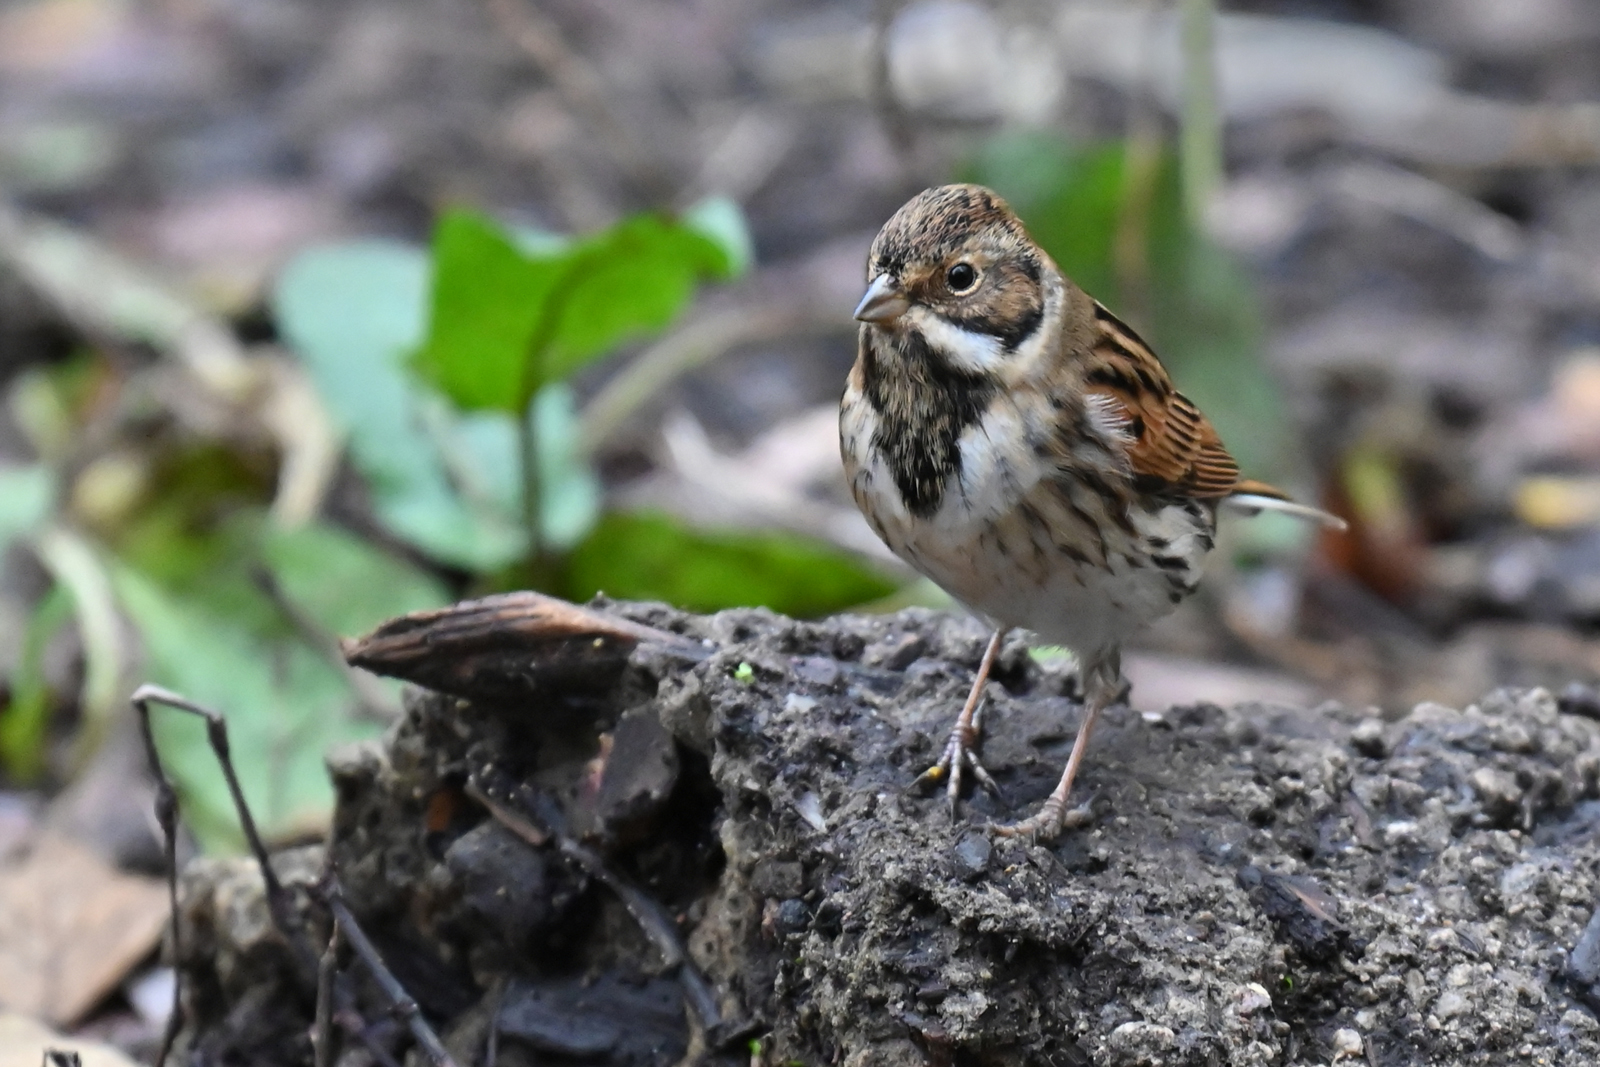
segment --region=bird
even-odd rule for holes
[[[1270,509],[1339,528],[1342,520],[1243,475],[1208,418],[1175,386],[1166,368],[1134,330],[1067,278],[1000,195],[980,185],[954,184],[924,190],[893,213],[869,248],[865,292],[855,310],[859,343],[840,406],[840,449],[851,493],[870,526],[896,555],[993,628],[972,687],[938,760],[918,780],[945,783],[954,816],[966,772],[990,792],[1000,792],[978,755],[983,690],[1007,631],[1018,627],[1076,654],[1084,706],[1079,729],[1058,785],[1033,816],[993,828],[1002,834],[1051,839],[1064,830],[1070,793],[1097,718],[1123,691],[1120,654],[1124,641],[1195,593],[1223,504],[1250,514]]]

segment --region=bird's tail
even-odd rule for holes
[[[1232,492],[1222,503],[1247,515],[1256,515],[1263,511],[1274,511],[1336,530],[1346,530],[1348,525],[1345,520],[1324,510],[1294,502],[1285,493],[1266,483],[1246,479],[1237,483]]]

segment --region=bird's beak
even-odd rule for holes
[[[854,318],[860,321],[883,325],[891,323],[907,311],[910,305],[909,301],[896,285],[890,275],[885,273],[874,278],[854,312]]]

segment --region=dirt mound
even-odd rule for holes
[[[1583,1002],[1600,994],[1600,922],[1589,931],[1600,868],[1600,728],[1540,692],[1493,694],[1462,712],[1426,704],[1394,724],[1347,712],[1254,706],[1110,712],[1080,782],[1086,823],[1050,847],[987,835],[978,824],[1014,811],[983,796],[952,826],[940,797],[906,792],[945,734],[987,637],[976,625],[925,612],[802,623],[751,610],[697,618],[653,606],[611,604],[603,611],[683,637],[629,642],[567,634],[558,672],[517,641],[434,674],[456,692],[415,691],[391,736],[329,760],[340,794],[331,848],[348,903],[460,1062],[542,1063],[993,1064],[1467,1064],[1600,1062],[1600,1028]],[[210,861],[186,873],[186,959],[194,1019],[186,1040],[232,1062],[308,1060],[313,993],[272,930],[248,867]],[[1077,721],[1071,674],[1038,663],[1010,641],[992,684],[986,761],[1020,815],[1050,791]],[[308,885],[322,860],[317,848],[279,858],[290,885]],[[373,1045],[398,1047],[402,1026],[389,1020]],[[346,1034],[348,1063],[373,1059]]]

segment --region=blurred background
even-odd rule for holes
[[[151,962],[164,910],[149,787],[125,698],[139,681],[158,681],[228,713],[246,789],[273,840],[316,834],[331,804],[320,756],[330,745],[378,733],[399,708],[395,689],[345,670],[336,643],[392,615],[508,588],[663,599],[700,611],[753,603],[801,616],[942,602],[879,547],[844,492],[834,406],[854,353],[853,309],[871,236],[899,203],[928,184],[977,179],[1000,190],[1067,271],[1147,336],[1247,469],[1351,520],[1348,535],[1323,535],[1267,519],[1230,522],[1203,592],[1144,638],[1129,668],[1140,708],[1201,700],[1371,704],[1393,715],[1424,699],[1460,706],[1497,684],[1549,685],[1573,713],[1600,712],[1600,5],[1576,0],[1064,0],[815,0],[0,0],[0,1005],[0,1049],[45,1022],[149,1055],[171,977]],[[238,848],[226,795],[198,728],[161,719],[157,739],[184,796],[193,852]]]

